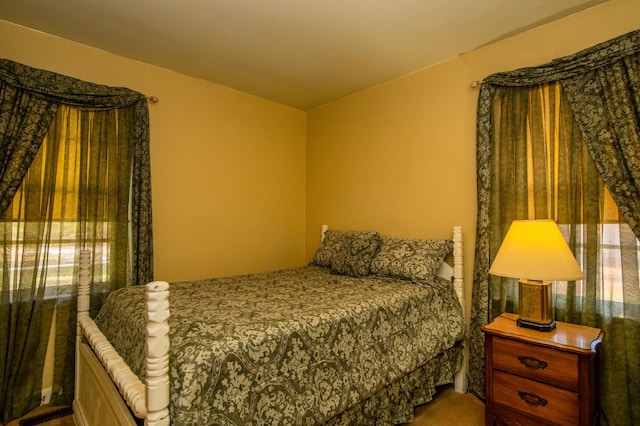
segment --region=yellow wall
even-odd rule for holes
[[[127,87],[161,99],[157,104],[150,103],[151,150],[155,270],[156,279],[174,281],[258,271],[301,265],[304,261],[305,156],[306,118],[302,111],[126,58],[0,21],[0,57],[97,83]]]
[[[406,237],[448,237],[451,226],[462,225],[465,242],[465,280],[468,313],[470,304],[476,219],[475,119],[478,90],[470,87],[470,83],[493,73],[542,64],[610,39],[640,27],[640,2],[636,0],[612,0],[602,5],[481,48],[440,64],[383,84],[309,111],[307,115],[307,256],[311,257],[318,243],[318,230],[322,222],[339,229],[372,229],[390,235]]]

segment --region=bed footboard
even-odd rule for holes
[[[73,415],[74,423],[78,426],[136,426],[136,423],[124,401],[100,362],[91,349],[86,343],[80,343],[76,353],[76,381],[75,396],[73,404]]]
[[[145,426],[168,426],[170,422],[169,417],[169,324],[169,283],[159,281],[146,284],[146,319],[147,323],[146,354],[146,370],[147,384],[143,384],[125,363],[89,316],[90,272],[90,251],[81,251],[79,262],[78,301],[76,351],[76,367],[74,409],[74,421],[79,425],[118,425],[127,426],[136,425],[135,417],[145,419]]]

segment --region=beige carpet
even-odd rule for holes
[[[40,425],[51,426],[74,426],[73,418],[72,415],[67,415],[59,418],[56,414],[65,411],[70,411],[70,407],[63,407],[41,406],[19,419],[9,422],[6,426]]]
[[[470,394],[460,394],[455,392],[452,387],[443,387],[436,395],[432,402],[416,408],[414,421],[404,425],[407,426],[484,426],[484,403]],[[74,424],[71,416],[64,417],[40,424],[44,426],[73,426]],[[41,407],[28,414],[24,419],[33,417],[56,410],[56,407]],[[7,426],[19,426],[20,420],[19,419],[9,423]]]
[[[484,426],[485,422],[485,407],[483,402],[471,394],[464,394],[456,393],[453,387],[445,387],[439,391],[431,402],[422,406],[416,408],[415,413],[414,421],[404,425],[409,426]]]

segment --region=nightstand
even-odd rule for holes
[[[557,322],[556,328],[548,333],[516,326],[517,315],[504,313],[482,328],[485,334],[486,378],[486,424],[526,425],[593,425],[597,418],[598,398],[597,373],[597,349],[604,337],[604,333],[599,329],[561,322]]]

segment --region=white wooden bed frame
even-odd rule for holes
[[[137,425],[133,415],[149,426],[166,426],[170,425],[169,410],[170,393],[169,378],[169,353],[170,349],[168,320],[169,316],[169,284],[160,280],[146,284],[147,329],[146,334],[146,384],[142,383],[121,358],[89,316],[90,274],[90,251],[84,251],[80,254],[78,283],[75,394],[73,405],[74,421],[77,426],[92,426]],[[438,272],[439,276],[452,280],[464,315],[465,309],[465,299],[463,273],[463,247],[461,226],[453,227],[453,267],[445,262]],[[465,344],[465,355],[462,368],[454,375],[454,389],[461,394],[467,391],[467,349]],[[322,228],[322,238],[328,228],[325,224]]]

